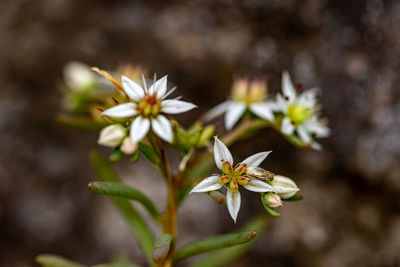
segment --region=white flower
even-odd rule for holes
[[[296,91],[288,72],[284,70],[282,78],[282,90],[283,96],[279,94],[277,96],[277,100],[274,107],[275,111],[281,112],[285,115],[281,123],[281,132],[286,135],[292,135],[295,131],[304,143],[310,144],[315,148],[319,148],[319,144],[316,143],[313,138],[325,137],[329,136],[330,131],[328,127],[318,119],[317,111],[318,113],[317,100],[316,98],[318,90],[317,88],[309,89],[299,94]]]
[[[256,80],[250,83],[244,79],[235,80],[232,90],[232,99],[224,102],[216,106],[206,113],[204,117],[206,121],[210,120],[224,113],[225,113],[225,128],[229,130],[236,124],[248,108],[253,114],[254,114],[265,120],[272,121],[274,120],[272,109],[272,103],[265,101],[267,88],[265,81],[261,80]]]
[[[231,154],[225,144],[215,137],[214,152],[214,157],[216,165],[223,173],[222,175],[214,175],[204,179],[192,189],[190,193],[195,192],[205,192],[217,190],[224,186],[227,188],[227,205],[229,213],[235,222],[241,205],[241,198],[238,184],[241,185],[248,190],[255,192],[266,192],[273,191],[273,188],[268,184],[253,177],[248,177],[245,173],[247,167],[256,167],[260,165],[262,161],[266,158],[271,151],[263,152],[258,153],[247,158],[233,169],[233,159]]]
[[[122,86],[126,94],[130,98],[131,102],[120,104],[104,111],[102,114],[114,118],[123,118],[132,117],[132,121],[130,129],[130,137],[132,142],[137,143],[144,138],[151,127],[158,136],[164,140],[171,143],[173,140],[173,134],[170,121],[159,113],[176,114],[186,112],[196,107],[194,104],[176,99],[165,99],[174,89],[167,92],[167,75],[154,82],[148,90],[145,83],[144,88],[130,79],[122,75]]]

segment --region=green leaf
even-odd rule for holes
[[[264,198],[262,194],[261,196],[261,201],[265,209],[269,214],[275,218],[281,217],[280,216],[280,214],[272,208],[269,207],[267,203],[266,203]]]
[[[197,241],[188,244],[179,249],[175,254],[174,260],[177,261],[185,259],[195,255],[215,250],[225,248],[242,244],[246,243],[252,240],[256,237],[256,231],[252,230],[253,231],[248,231],[237,233],[233,233],[216,236]]]
[[[221,250],[208,255],[203,258],[188,265],[188,267],[219,267],[224,266],[234,261],[242,255],[253,245],[255,241],[251,241],[243,244],[227,248]],[[242,228],[243,232],[246,229],[254,229],[257,233],[257,237],[255,240],[261,235],[264,230],[266,226],[268,221],[266,216],[257,216],[248,223]]]
[[[117,162],[122,159],[124,155],[122,151],[118,148],[115,148],[112,152],[109,157],[109,160],[112,162]]]
[[[95,119],[88,117],[79,116],[75,116],[67,114],[57,114],[56,118],[58,122],[66,126],[75,128],[83,130],[98,131],[99,131],[108,124],[104,121],[96,121]]]
[[[114,203],[125,218],[130,226],[132,231],[136,238],[138,242],[144,251],[150,264],[152,262],[152,253],[154,241],[154,237],[147,224],[135,208],[131,204],[129,200],[118,197],[112,197]],[[108,162],[106,158],[96,151],[91,151],[90,156],[90,160],[92,164],[94,170],[97,175],[101,180],[105,181],[118,182],[118,177]]]
[[[42,266],[43,267],[85,267],[85,265],[80,264],[60,256],[51,254],[40,254],[42,255],[38,255],[35,259],[35,262]]]
[[[171,235],[169,234],[161,234],[156,240],[154,246],[153,255],[153,259],[156,263],[160,263],[161,262],[165,259],[169,252],[172,245],[173,239]]]
[[[159,165],[160,163],[160,159],[158,156],[150,146],[142,142],[139,142],[139,149],[142,153],[142,154],[146,156],[147,159],[151,162],[156,165]]]
[[[112,262],[110,263],[106,263],[93,266],[91,267],[140,267],[140,266],[136,264],[131,262],[126,256],[122,255],[117,255],[112,257]]]
[[[130,156],[130,160],[132,163],[136,163],[138,161],[139,157],[139,151],[138,149]]]
[[[158,220],[160,216],[159,213],[150,199],[140,191],[124,184],[117,182],[90,182],[88,185],[89,189],[94,192],[99,194],[103,194],[112,196],[121,197],[137,201],[141,203],[147,210],[154,219]]]
[[[284,201],[296,201],[303,200],[304,198],[303,194],[299,193],[297,193],[290,198],[286,199],[281,199]]]

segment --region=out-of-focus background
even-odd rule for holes
[[[233,156],[238,160],[261,150],[274,150],[262,167],[291,177],[296,181],[306,198],[300,202],[287,204],[280,209],[282,217],[272,220],[268,230],[250,252],[231,266],[398,266],[400,262],[400,38],[400,2],[386,0],[301,0],[139,1],[1,0],[0,8],[0,266],[34,266],[33,256],[45,252],[56,253],[87,264],[106,262],[116,251],[121,251],[139,263],[143,263],[143,258],[127,227],[106,197],[92,194],[87,190],[87,182],[96,179],[90,168],[87,155],[90,148],[96,148],[97,134],[68,128],[55,122],[55,114],[62,110],[59,86],[62,82],[62,68],[67,61],[76,60],[111,70],[123,63],[139,64],[160,75],[169,74],[169,80],[179,86],[178,94],[198,105],[198,109],[177,117],[185,126],[228,96],[233,76],[267,77],[271,93],[279,91],[281,72],[286,69],[306,88],[317,86],[322,88],[321,102],[332,131],[331,137],[323,141],[323,152],[297,150],[274,132],[266,130],[250,141],[239,143],[232,147]],[[225,206],[219,206],[201,193],[189,197],[180,211],[180,235],[182,243],[199,238],[235,230],[254,214],[264,211],[255,194],[245,194],[237,225],[230,219]],[[126,182],[142,189],[154,200],[161,201],[165,194],[162,181],[150,164],[143,160],[131,167],[126,160],[116,167]]]

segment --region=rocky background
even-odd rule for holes
[[[140,64],[161,75],[168,74],[186,100],[196,103],[200,108],[178,117],[185,126],[228,96],[233,75],[267,76],[272,93],[280,90],[280,73],[287,68],[305,88],[317,86],[322,88],[321,100],[332,129],[332,136],[322,142],[323,152],[297,150],[276,133],[266,130],[250,141],[239,143],[231,149],[237,161],[263,148],[274,151],[263,166],[272,171],[290,176],[298,183],[305,197],[302,202],[286,204],[281,210],[282,217],[272,220],[269,228],[252,250],[231,266],[400,266],[400,90],[400,2],[392,0],[340,0],[154,1],[2,0],[0,4],[0,189],[0,266],[34,266],[33,257],[42,252],[57,253],[87,264],[97,264],[106,261],[119,250],[141,264],[144,260],[127,227],[105,197],[92,194],[87,190],[87,182],[95,179],[89,165],[87,152],[96,146],[96,134],[67,128],[55,122],[55,114],[61,110],[61,94],[58,89],[62,79],[62,68],[69,60],[77,60],[106,69],[112,69],[122,63]],[[255,213],[263,212],[259,199],[252,194],[245,194],[237,226],[230,219],[225,206],[218,206],[205,196],[198,194],[190,197],[180,211],[181,242],[236,229]],[[118,170],[126,182],[142,189],[157,201],[166,196],[162,181],[150,164],[142,161],[131,167],[126,161],[118,165]]]

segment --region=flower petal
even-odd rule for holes
[[[152,119],[152,128],[158,136],[167,142],[172,143],[173,139],[173,136],[171,124],[169,120],[165,117],[161,115],[158,115],[156,119]]]
[[[255,179],[251,179],[250,183],[249,184],[244,186],[247,190],[255,192],[268,192],[273,191],[273,187],[265,182],[264,182],[260,180]]]
[[[232,102],[229,106],[225,114],[225,128],[229,130],[233,128],[233,127],[239,120],[242,116],[246,108],[246,104],[241,102]]]
[[[286,135],[290,135],[294,133],[293,132],[295,128],[295,126],[293,125],[288,117],[285,117],[282,121],[281,125],[281,129],[282,133]]]
[[[227,193],[227,198],[226,196],[228,210],[235,223],[236,223],[237,216],[240,209],[241,201],[240,191],[235,192],[231,192],[228,188]]]
[[[123,103],[108,109],[102,112],[102,116],[103,115],[115,118],[123,118],[132,116],[136,114],[137,112],[135,108],[136,108],[136,105],[133,103]]]
[[[300,125],[296,128],[296,130],[301,140],[305,143],[310,143],[312,140],[310,135],[307,131],[304,126]]]
[[[289,74],[288,71],[284,71],[282,77],[282,90],[284,97],[287,97],[289,101],[293,102],[295,100],[296,96],[296,91],[294,86],[292,82]]]
[[[131,124],[130,133],[130,137],[132,142],[137,143],[143,139],[147,133],[150,127],[150,120],[146,118],[147,119],[140,117],[142,116],[137,116]]]
[[[218,137],[215,136],[214,151],[214,157],[216,164],[219,169],[222,169],[222,164],[225,162],[229,162],[232,166],[233,162],[233,159],[231,154],[229,150],[224,143],[219,140]]]
[[[228,100],[228,101],[223,102],[212,108],[212,109],[205,113],[204,118],[205,121],[209,121],[217,117],[222,114],[227,110],[229,106],[229,105],[233,102]]]
[[[183,101],[171,99],[172,100],[163,100],[162,103],[161,111],[168,114],[176,114],[185,112],[197,107],[197,106],[191,103]]]
[[[314,117],[309,120],[308,119],[305,123],[304,121],[304,128],[305,126],[308,130],[310,132],[316,135],[316,137],[328,137],[330,133],[330,129],[324,124],[317,120],[318,119]]]
[[[265,152],[261,152],[253,155],[245,159],[242,163],[243,163],[250,167],[258,167],[272,151],[267,151]]]
[[[122,83],[122,85],[127,95],[132,99],[136,101],[138,101],[143,97],[145,92],[141,86],[132,80],[126,77],[127,76],[123,76],[121,77]]]
[[[151,95],[156,92],[158,98],[162,98],[165,94],[167,90],[167,75],[158,80],[154,83],[153,84],[148,90],[150,95]]]
[[[206,178],[199,183],[191,190],[190,194],[194,192],[207,192],[217,190],[221,188],[222,186],[219,182],[219,176],[211,176],[207,178]]]
[[[285,114],[287,114],[287,111],[289,104],[282,96],[282,95],[278,93],[276,96],[276,102],[275,100],[274,105],[271,105],[271,106],[274,111],[281,112]]]
[[[300,94],[297,100],[297,103],[301,105],[303,105],[308,108],[311,108],[315,106],[317,102],[317,95],[319,91],[319,89],[317,88],[314,88],[306,90]]]
[[[270,121],[273,121],[274,119],[273,113],[272,112],[272,108],[271,104],[266,102],[261,102],[263,103],[254,103],[250,105],[250,110],[256,115],[262,118],[263,119]]]

